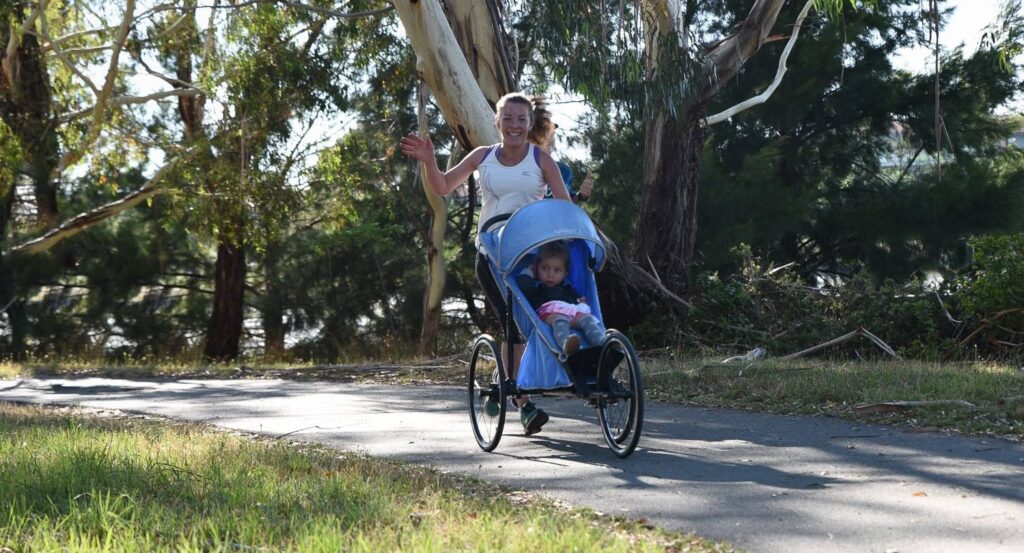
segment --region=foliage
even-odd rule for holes
[[[793,265],[777,268],[761,266],[761,261],[750,254],[749,247],[736,249],[744,267],[739,275],[724,279],[713,273],[701,273],[700,278],[700,295],[686,336],[698,346],[710,350],[748,350],[760,346],[777,356],[796,352],[841,336],[859,328],[865,328],[904,355],[929,359],[959,355],[953,335],[955,329],[944,319],[940,304],[919,282],[899,283],[888,280],[877,286],[870,275],[862,273],[841,282],[808,286]],[[882,353],[866,342],[853,341],[832,350],[832,354],[839,353],[878,356]]]
[[[972,331],[964,337],[964,343],[972,343],[984,348],[1017,350],[1024,341],[1024,234],[977,236],[969,242],[973,252],[973,259],[970,269],[952,283],[959,310]]]
[[[995,53],[982,48],[968,59],[956,50],[943,60],[942,103],[947,134],[941,169],[934,161],[934,76],[914,76],[894,71],[887,57],[892,50],[912,44],[915,19],[897,3],[885,3],[870,11],[845,13],[842,27],[809,20],[789,63],[790,72],[764,110],[744,112],[731,122],[713,127],[703,160],[698,245],[706,270],[727,274],[739,269],[727,253],[739,242],[750,244],[756,254],[781,263],[795,261],[809,282],[821,273],[849,276],[864,268],[878,279],[904,280],[927,271],[939,271],[948,276],[962,265],[962,240],[965,235],[1012,228],[1021,201],[1020,155],[1000,149],[999,142],[1012,131],[993,111],[1010,100],[1022,84],[1020,76],[991,71]],[[767,45],[765,53],[749,62],[742,80],[721,95],[720,105],[730,105],[764,87],[775,74],[774,57],[781,45]]]
[[[12,320],[32,355],[189,356],[199,344],[211,311],[216,243],[244,243],[246,260],[243,349],[256,353],[271,336],[280,337],[293,358],[340,359],[399,353],[418,335],[422,297],[424,207],[414,167],[395,150],[398,137],[414,128],[415,59],[393,14],[343,19],[292,6],[244,3],[212,11],[185,0],[141,14],[129,38],[114,91],[119,97],[150,92],[130,74],[164,75],[155,81],[162,90],[194,82],[203,92],[203,124],[188,128],[179,99],[113,106],[103,117],[101,137],[75,168],[60,175],[60,211],[63,218],[135,191],[165,160],[190,157],[159,185],[170,191],[39,256],[2,257],[3,302],[17,300],[0,323],[0,358],[14,353]],[[789,62],[789,74],[768,104],[706,130],[698,211],[699,304],[692,323],[656,317],[634,330],[645,345],[688,339],[710,348],[768,345],[775,351],[795,350],[863,325],[908,353],[926,356],[961,355],[956,343],[975,328],[953,329],[919,281],[939,275],[961,288],[939,290],[948,307],[977,325],[1013,303],[995,295],[1013,288],[994,284],[986,235],[1015,233],[1024,227],[1024,156],[1002,147],[1016,120],[993,115],[1024,87],[1012,50],[1022,32],[1014,1],[970,57],[958,50],[945,53],[940,83],[945,130],[936,150],[932,76],[895,72],[889,53],[922,40],[914,1],[859,3],[819,1],[818,8],[846,6],[829,19],[811,15]],[[640,194],[648,93],[658,86],[675,85],[664,97],[679,100],[700,61],[680,56],[656,84],[644,67],[641,19],[632,1],[510,2],[509,23],[520,42],[522,80],[530,91],[554,91],[557,84],[590,100],[597,113],[581,123],[580,141],[589,146],[598,193],[585,205],[608,235],[627,251],[634,238]],[[106,67],[108,33],[79,33],[121,15],[121,4],[51,2],[46,13],[51,35],[69,37],[62,47],[76,50],[71,64],[47,55],[55,116],[88,109],[95,97],[75,71],[92,76]],[[466,334],[495,324],[481,300],[473,269],[473,211],[465,197],[451,199],[443,348],[462,349]],[[20,182],[3,246],[37,235],[32,186],[25,186],[22,147],[5,126],[0,128],[0,192]],[[747,0],[704,2],[690,21],[692,51],[702,52],[709,38],[725,36],[750,5]],[[773,40],[717,98],[714,108],[731,105],[763,89],[774,76],[783,41]],[[86,134],[89,117],[59,118],[60,153],[74,149]],[[432,134],[442,153],[452,137],[434,106],[427,106]],[[969,236],[977,236],[975,268],[965,274]],[[743,259],[795,265],[772,274]],[[345,2],[346,11],[381,8],[380,0]],[[778,21],[793,21],[801,3],[787,3]],[[749,244],[750,254],[732,255],[738,244]]]

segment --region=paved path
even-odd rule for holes
[[[630,459],[618,460],[604,447],[593,411],[577,400],[541,399],[553,418],[542,434],[527,438],[512,424],[494,454],[482,453],[473,442],[461,390],[453,387],[398,387],[315,382],[248,380],[192,380],[153,382],[88,378],[0,381],[0,400],[85,406],[149,413],[274,435],[294,432],[291,437],[460,472],[522,488],[540,490],[549,496],[608,513],[647,518],[652,524],[725,540],[754,552],[886,551],[911,552],[1024,552],[1024,446],[1003,441],[907,432],[880,426],[858,425],[836,419],[756,414],[649,402],[640,446]]]

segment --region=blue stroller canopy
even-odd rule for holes
[[[553,199],[532,202],[516,211],[502,228],[498,230],[497,252],[491,251],[492,258],[501,273],[507,275],[514,269],[523,258],[544,243],[556,240],[582,240],[589,246],[593,270],[599,272],[605,261],[605,249],[602,241],[588,214],[570,201]]]

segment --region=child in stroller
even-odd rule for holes
[[[580,329],[592,347],[598,347],[604,344],[605,329],[599,320],[592,314],[585,297],[580,296],[567,279],[570,254],[567,247],[561,240],[542,245],[532,267],[533,277],[523,274],[517,276],[516,281],[520,289],[542,321],[551,326],[556,343],[561,348],[562,360],[579,351],[580,339],[578,335],[571,333],[571,327]]]

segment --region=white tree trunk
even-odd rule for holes
[[[426,181],[425,172],[421,165],[419,174],[428,203],[430,224],[427,235],[426,276],[423,310],[423,318],[418,353],[422,356],[427,356],[435,351],[440,328],[440,317],[446,279],[446,267],[443,251],[443,245],[447,227],[448,203],[447,199],[434,193]],[[426,85],[421,82],[418,94],[419,103],[418,110],[418,130],[421,135],[428,134],[428,121],[425,108],[428,93]],[[453,147],[448,164],[449,169],[454,166],[457,158],[463,153],[460,147]]]
[[[433,93],[445,119],[451,127],[460,143],[468,149],[481,145],[497,143],[500,138],[494,123],[494,112],[477,82],[440,5],[437,0],[391,0],[418,57],[418,69]]]
[[[495,143],[500,139],[495,126],[492,104],[505,94],[515,89],[515,70],[517,54],[500,27],[500,5],[494,0],[450,0],[446,2],[447,14],[436,0],[391,0],[417,53],[419,73],[432,91],[445,119],[453,130],[459,144],[467,150],[477,146]],[[427,269],[423,315],[419,349],[420,355],[428,355],[435,347],[439,329],[441,305],[446,280],[443,246],[447,225],[448,201],[434,194],[424,183],[424,189],[430,208],[430,226],[427,243]],[[419,134],[427,135],[423,103],[426,93],[421,86]],[[459,161],[463,153],[457,146],[449,157],[449,168]]]
[[[517,89],[516,78],[518,59],[518,51],[513,40],[503,32],[501,25],[503,8],[499,0],[446,0],[445,7],[448,21],[481,90],[488,101],[493,105],[502,96]]]

